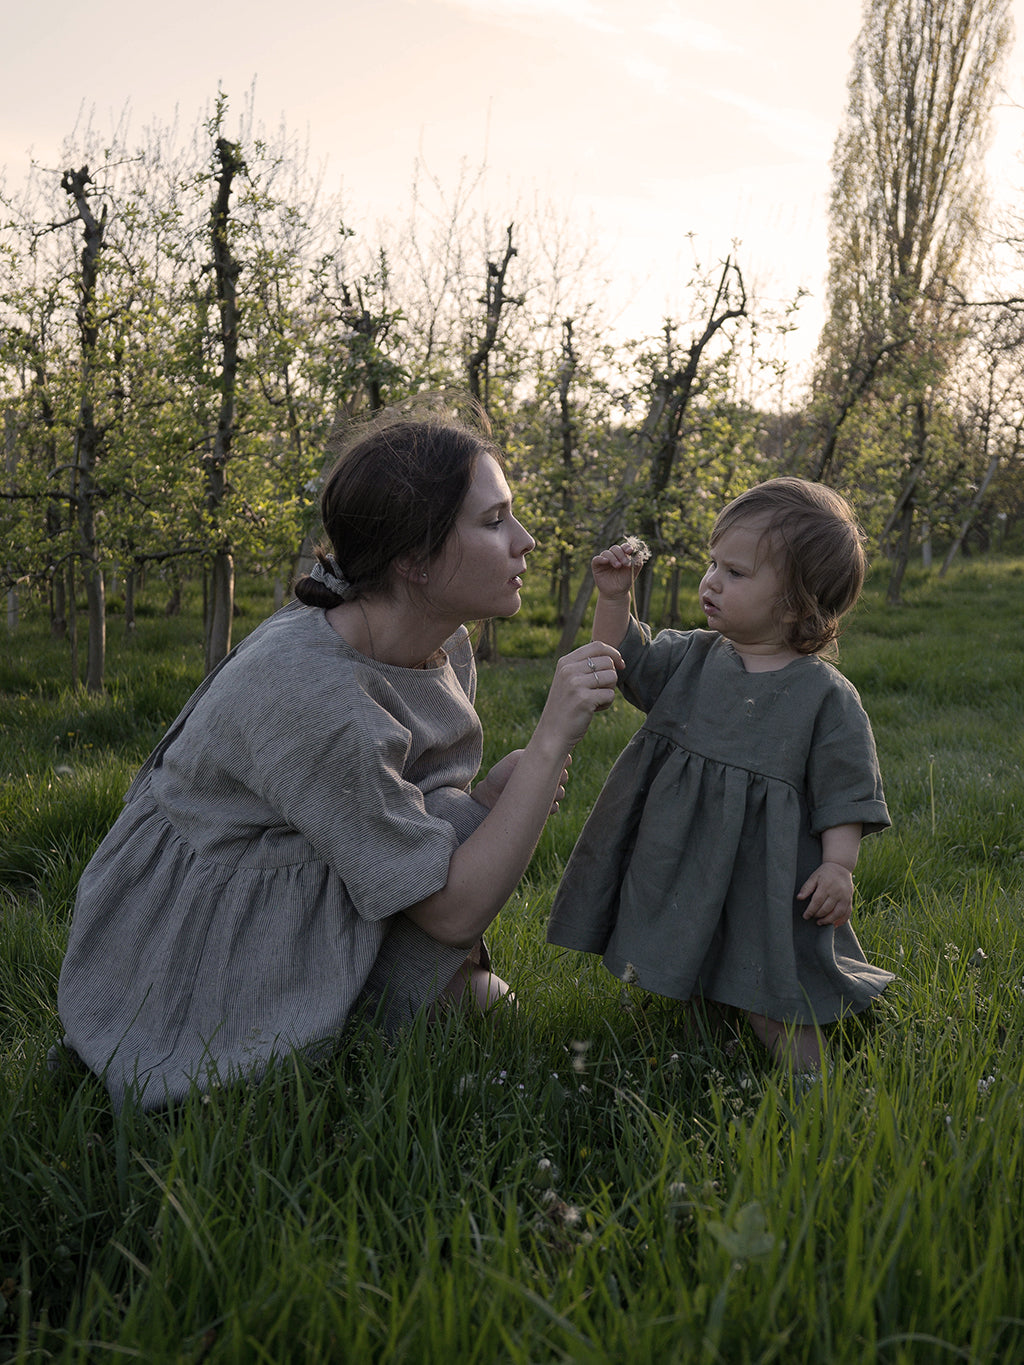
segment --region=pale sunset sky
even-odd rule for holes
[[[220,85],[239,116],[254,85],[256,119],[271,132],[281,125],[308,142],[311,163],[324,171],[324,189],[342,189],[348,222],[372,243],[375,223],[407,213],[415,161],[453,189],[461,166],[486,166],[484,193],[498,222],[522,201],[547,201],[597,243],[607,296],[606,314],[630,333],[657,333],[663,317],[675,312],[696,251],[712,264],[736,248],[749,285],[770,302],[792,297],[799,285],[811,291],[792,344],[795,364],[813,348],[821,318],[831,151],[846,101],[846,81],[861,14],[858,0],[509,0],[246,0],[181,0],[159,8],[130,0],[54,1],[8,9],[0,58],[0,167],[9,190],[22,181],[31,157],[46,167],[60,167],[62,142],[80,120],[106,132],[129,110],[130,142],[143,142],[146,125],[178,122],[186,137],[210,109]],[[1022,201],[1024,179],[1024,0],[1012,0],[1019,39],[1005,70],[1007,93],[990,164],[996,193]]]

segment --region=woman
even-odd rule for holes
[[[499,450],[479,432],[437,415],[386,421],[357,436],[326,481],[321,510],[330,548],[294,589],[298,600],[259,626],[203,683],[134,780],[121,815],[82,876],[57,996],[67,1046],[104,1079],[118,1108],[129,1094],[148,1109],[182,1098],[190,1089],[261,1074],[276,1055],[331,1048],[357,1004],[394,1030],[421,1008],[458,997],[487,1008],[509,989],[492,971],[481,938],[524,872],[549,812],[557,807],[571,747],[584,734],[594,712],[612,700],[619,654],[601,643],[584,646],[559,661],[543,712],[525,749],[506,757],[470,792],[483,750],[474,704],[475,668],[465,621],[515,614],[532,538],[515,518]]]

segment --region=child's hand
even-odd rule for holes
[[[833,862],[824,862],[808,879],[797,894],[797,898],[803,900],[809,899],[809,903],[803,914],[803,918],[816,920],[819,925],[839,927],[849,922],[852,916],[853,888],[853,875],[847,867]]]
[[[644,560],[638,553],[627,544],[616,544],[601,552],[592,559],[592,572],[598,592],[604,598],[620,598],[627,597]]]

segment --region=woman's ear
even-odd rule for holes
[[[404,557],[393,561],[393,568],[398,577],[413,585],[422,585],[428,581],[428,574],[422,561],[417,561]]]

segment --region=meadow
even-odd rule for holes
[[[686,1028],[676,1006],[617,981],[595,959],[545,946],[543,928],[562,865],[607,770],[640,719],[621,699],[577,747],[569,792],[519,889],[488,937],[499,970],[515,983],[520,1007],[489,1022],[453,1017],[389,1043],[372,1033],[346,1039],[331,1062],[285,1061],[257,1085],[198,1095],[169,1114],[114,1116],[99,1081],[45,1064],[59,1032],[55,987],[78,874],[115,815],[131,775],[200,677],[201,647],[196,607],[172,620],[146,595],[132,639],[111,616],[108,693],[96,699],[67,688],[67,647],[50,641],[44,616],[28,615],[4,641],[0,686],[0,1360],[47,1361],[307,1362],[585,1362],[834,1362],[845,1365],[1024,1361],[1024,738],[1024,559],[965,561],[944,580],[911,571],[900,608],[883,605],[884,574],[871,583],[842,640],[841,667],[859,689],[873,721],[894,828],[864,841],[854,922],[868,956],[898,976],[876,1007],[831,1033],[829,1070],[812,1084],[775,1069],[746,1035],[733,1048]],[[556,630],[542,603],[499,628],[502,661],[481,667],[479,698],[490,762],[525,740],[547,690]],[[271,609],[252,585],[242,598],[236,639]]]

